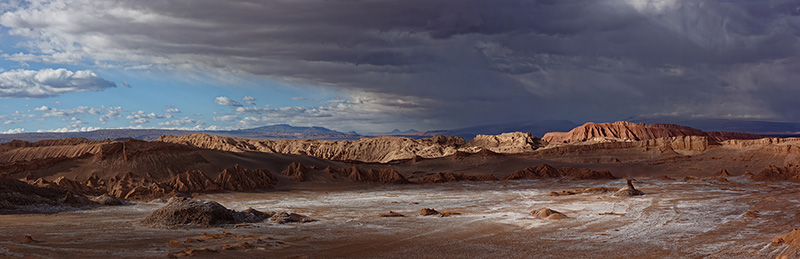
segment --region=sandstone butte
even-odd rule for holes
[[[707,132],[689,127],[671,124],[652,124],[636,123],[624,121],[619,121],[612,123],[594,123],[590,122],[566,132],[548,132],[541,138],[549,143],[564,143],[585,142],[589,141],[598,142],[621,141],[636,141],[649,140],[663,138],[689,136],[700,136],[707,137],[715,141],[723,141],[733,139],[759,139],[764,137],[762,136],[753,134],[730,132]]]

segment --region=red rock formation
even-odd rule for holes
[[[614,192],[613,196],[627,197],[643,195],[645,193],[634,188],[633,184],[631,179],[627,179],[626,182],[626,186],[625,186],[621,188],[615,193]]]
[[[281,172],[281,175],[288,176],[292,177],[292,180],[298,182],[302,182],[306,180],[306,174],[309,170],[300,163],[296,162],[292,162],[285,170]]]
[[[558,192],[551,192],[547,194],[544,195],[549,196],[564,196],[580,194],[585,194],[583,193],[592,194],[601,194],[606,193],[615,192],[619,190],[618,188],[602,187],[593,187],[589,188],[574,190],[566,190]]]
[[[90,201],[82,196],[75,195],[71,192],[55,188],[43,187],[28,184],[24,182],[4,176],[0,176],[0,214],[15,213],[51,213],[75,207],[89,207],[97,204]]]
[[[725,168],[721,169],[715,173],[714,172],[713,176],[718,177],[730,177],[732,176]]]
[[[263,189],[270,189],[278,181],[268,170],[258,169],[254,170],[246,169],[237,164],[236,163],[233,167],[225,169],[222,172],[214,181],[221,189],[232,191],[252,190]]]
[[[105,189],[99,188],[94,188],[86,183],[82,183],[72,180],[66,178],[66,177],[62,176],[53,181],[53,182],[57,187],[66,190],[70,191],[74,193],[88,195],[96,195],[100,194],[105,193]]]
[[[786,167],[780,168],[774,165],[767,165],[764,169],[757,173],[749,177],[750,180],[761,181],[783,181],[800,182],[800,169],[791,167]]]
[[[488,174],[484,174],[476,176],[472,175],[465,175],[460,173],[444,172],[440,172],[435,174],[426,176],[423,178],[413,182],[420,183],[436,183],[456,181],[494,181],[498,180],[494,175]]]
[[[468,150],[472,149],[489,150],[498,153],[515,153],[530,152],[546,145],[540,139],[533,137],[530,133],[514,132],[509,133],[505,133],[498,135],[478,135],[464,146]]]
[[[216,184],[206,174],[201,171],[197,170],[191,170],[193,171],[188,171],[181,174],[177,175],[172,179],[167,182],[175,191],[182,192],[202,192],[217,191],[221,188]]]
[[[304,155],[339,161],[377,162],[384,163],[393,161],[410,160],[419,161],[423,158],[435,158],[453,155],[459,150],[470,153],[486,150],[501,153],[516,153],[532,151],[544,145],[540,140],[526,133],[515,132],[498,135],[480,135],[467,144],[461,137],[439,136],[419,139],[385,136],[370,138],[364,138],[354,141],[295,140],[258,140],[222,137],[202,134],[196,134],[177,136],[162,136],[156,141],[182,144],[200,148],[236,152],[257,152]]]
[[[373,169],[363,170],[355,166],[349,168],[333,169],[327,169],[329,172],[337,174],[350,180],[356,182],[364,182],[387,183],[393,184],[410,183],[403,175],[392,169],[388,168]]]
[[[443,210],[439,215],[439,217],[448,217],[456,215],[460,215],[463,213],[447,210]]]
[[[558,169],[563,178],[576,179],[616,179],[608,170],[598,171],[594,171],[586,168],[578,169],[571,167],[563,167]]]
[[[616,179],[608,170],[600,171],[595,171],[587,169],[578,169],[571,167],[556,168],[546,164],[542,164],[540,165],[531,167],[511,173],[505,178],[506,180],[527,179],[557,178],[580,179]]]
[[[418,214],[422,216],[437,215],[441,214],[439,213],[441,212],[434,210],[436,209],[430,208],[424,208],[420,210]]]
[[[405,217],[404,215],[396,212],[390,211],[388,213],[384,213],[378,214],[378,217]]]
[[[526,168],[522,170],[516,171],[506,177],[505,180],[528,179],[554,178],[558,178],[562,176],[561,175],[558,169],[546,164],[542,164],[540,165]]]
[[[791,232],[777,237],[773,238],[771,244],[773,246],[780,246],[787,245],[788,247],[782,251],[781,255],[780,255],[775,258],[797,258],[800,254],[800,229],[793,229]]]
[[[612,123],[594,123],[590,122],[576,128],[568,132],[551,132],[544,135],[542,139],[550,143],[568,143],[590,141],[635,141],[648,140],[662,138],[686,136],[704,136],[717,141],[722,141],[732,139],[756,139],[764,137],[758,135],[743,133],[715,132],[706,132],[689,127],[671,124],[653,124],[635,123],[624,121],[620,121]]]
[[[561,219],[567,218],[568,217],[564,214],[560,212],[546,208],[539,208],[541,209],[534,210],[529,213],[537,218],[544,219],[548,219],[552,220]]]

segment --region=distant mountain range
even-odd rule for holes
[[[633,117],[626,120],[633,122],[639,122],[648,124],[659,123],[675,124],[680,125],[687,126],[707,131],[736,132],[750,133],[769,136],[790,137],[796,137],[800,136],[800,123],[782,122],[775,122],[751,120],[719,119],[691,119],[672,117]]]
[[[230,137],[256,139],[309,139],[332,140],[354,140],[363,137],[357,133],[353,132],[344,133],[322,127],[297,127],[284,124],[278,124],[276,125],[266,126],[248,129],[225,131],[195,131],[160,129],[107,129],[83,132],[53,132],[31,133],[5,134],[0,134],[0,143],[8,142],[12,140],[37,141],[45,139],[78,138],[84,138],[97,140],[110,139],[118,139],[129,138],[143,140],[154,140],[163,135],[179,135],[201,133],[212,135]]]
[[[472,140],[477,134],[494,135],[510,132],[530,132],[533,136],[542,137],[546,132],[568,131],[579,125],[570,121],[564,120],[547,120],[545,121],[524,121],[503,123],[491,124],[444,130],[426,131],[406,134],[405,136],[417,138],[424,137],[428,137],[436,135],[457,136],[461,137],[468,141]]]
[[[479,134],[494,135],[509,132],[530,132],[533,136],[540,137],[549,132],[567,132],[580,125],[566,120],[547,120],[545,121],[525,121],[491,124],[445,130],[417,131],[412,129],[404,131],[396,129],[389,133],[362,135],[355,132],[349,132],[345,133],[321,127],[298,127],[285,124],[280,124],[247,129],[224,131],[200,131],[157,129],[107,129],[84,132],[68,132],[60,133],[52,132],[34,133],[0,134],[0,144],[13,140],[36,141],[45,139],[84,138],[97,140],[129,138],[143,140],[154,140],[163,135],[179,135],[201,133],[219,136],[254,139],[306,139],[329,140],[355,140],[365,137],[370,137],[384,135],[403,136],[417,139],[431,137],[436,135],[457,136],[469,141]],[[778,122],[720,119],[688,119],[668,117],[634,117],[625,120],[650,124],[659,123],[675,124],[692,127],[705,131],[739,132],[782,137],[800,137],[800,123]]]

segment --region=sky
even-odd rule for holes
[[[4,0],[0,4],[0,132],[83,131],[106,128],[156,128],[221,130],[247,128],[284,123],[296,126],[322,126],[341,131],[386,132],[396,129],[434,130],[513,121],[559,120],[603,122],[635,117],[713,118],[800,122],[800,2],[793,0],[736,1],[732,0],[543,0],[539,1],[421,0],[296,0],[250,1],[241,0],[107,1],[79,0],[27,1]]]

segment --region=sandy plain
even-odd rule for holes
[[[547,196],[551,192],[596,187],[621,187],[624,180],[531,180],[496,182],[458,182],[410,185],[357,185],[335,188],[309,186],[303,189],[206,194],[195,198],[216,201],[229,208],[239,210],[250,208],[266,211],[289,211],[306,215],[318,220],[310,223],[273,224],[268,222],[201,229],[185,228],[161,229],[144,226],[139,221],[164,204],[159,202],[142,202],[132,205],[50,214],[0,215],[0,256],[58,258],[163,257],[185,250],[184,245],[195,248],[215,248],[217,252],[197,253],[196,258],[230,258],[253,257],[276,258],[311,257],[406,258],[456,257],[461,258],[575,258],[666,257],[677,258],[773,258],[785,251],[786,246],[771,246],[771,239],[792,230],[788,227],[798,225],[796,213],[800,207],[799,184],[754,182],[740,177],[728,177],[729,181],[640,179],[634,182],[646,195],[633,197],[615,197],[610,194],[583,194],[564,196]],[[529,214],[537,208],[550,208],[564,213],[569,218],[557,220],[539,219]],[[416,213],[423,208],[457,211],[463,214],[447,217],[421,216]],[[197,239],[205,233],[214,234],[225,232],[230,235],[187,244],[187,239]],[[224,250],[219,248],[249,240],[252,246],[246,249]],[[376,215],[392,210],[407,217],[385,218]],[[35,241],[27,243],[21,241],[29,234]],[[182,245],[168,246],[171,240],[179,241]]]

